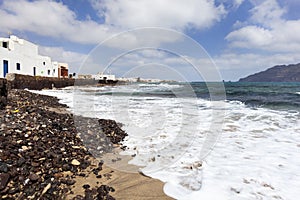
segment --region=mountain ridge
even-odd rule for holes
[[[273,67],[267,69],[267,70],[256,73],[248,76],[244,78],[240,78],[238,82],[300,82],[300,63],[296,64],[282,65],[277,65]]]

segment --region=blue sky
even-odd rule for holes
[[[191,60],[195,64],[207,69],[211,64],[207,64],[209,59],[215,64],[222,80],[234,80],[279,64],[300,63],[300,57],[300,0],[194,0],[113,0],[58,0],[54,1],[42,0],[37,1],[21,0],[0,0],[0,37],[7,37],[9,33],[33,42],[39,45],[41,54],[48,55],[54,60],[70,63],[72,72],[83,73],[95,73],[104,69],[106,64],[118,53],[127,51],[127,55],[123,57],[110,68],[111,72],[121,76],[139,67],[153,69],[152,73],[146,70],[150,78],[166,77],[162,65],[183,74],[186,80],[200,80],[183,59]],[[109,39],[114,35],[134,29],[145,27],[154,27],[178,31],[178,34],[162,35],[167,33],[157,31],[145,33],[131,31],[126,34],[119,34],[119,38]],[[158,51],[154,48],[171,48],[174,44],[185,49],[179,53],[181,57],[174,58],[174,54]],[[181,43],[190,39],[194,40],[205,49],[195,49]],[[129,51],[134,48],[145,47],[155,47],[151,50]],[[99,46],[95,47],[104,40],[111,40]],[[207,51],[206,59],[202,58]]]

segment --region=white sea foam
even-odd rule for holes
[[[184,87],[182,85],[174,84],[163,83],[155,84],[150,84],[144,83],[146,84],[139,84],[139,87],[150,87],[158,89],[162,89],[166,88],[171,89]]]
[[[206,134],[209,132],[212,118],[212,106],[211,102],[199,99],[195,101],[191,99],[109,95],[101,95],[101,91],[95,89],[96,93],[91,93],[84,91],[74,94],[74,90],[60,90],[40,91],[39,93],[56,96],[61,99],[61,103],[66,103],[74,113],[90,117],[96,117],[113,119],[125,124],[124,128],[129,135],[123,143],[129,148],[122,154],[136,155],[129,163],[140,166],[143,173],[166,183],[163,191],[168,195],[177,199],[228,199],[232,200],[249,199],[283,199],[296,200],[300,195],[299,187],[300,183],[300,131],[299,113],[295,112],[277,111],[261,108],[252,109],[237,101],[227,101],[225,109],[226,113],[223,126],[223,130],[214,149],[204,161],[202,167],[199,156]],[[133,89],[128,86],[119,86],[121,87],[105,88],[106,91],[131,93]],[[188,120],[182,117],[184,113],[189,116]]]

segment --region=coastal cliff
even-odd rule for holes
[[[284,65],[278,65],[261,72],[257,73],[254,74],[244,78],[240,78],[239,82],[300,82],[300,63],[296,64]]]

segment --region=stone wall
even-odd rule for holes
[[[61,88],[69,86],[74,86],[92,85],[101,84],[105,85],[110,84],[115,84],[116,82],[105,81],[103,82],[96,81],[95,79],[84,79],[62,78],[47,77],[23,75],[10,73],[6,75],[6,79],[0,78],[0,109],[2,109],[6,106],[7,102],[7,91],[11,89],[22,89],[39,90],[44,89]]]
[[[0,78],[0,109],[2,109],[6,106],[7,100],[7,83],[6,79],[4,79]]]
[[[16,74],[7,74],[6,78],[8,83],[8,89],[24,89],[26,88],[32,90],[50,89],[55,88],[61,88],[69,86],[73,86],[74,84],[79,86],[82,85],[92,85],[98,83],[93,79],[78,79],[76,80],[72,78],[58,78],[50,77],[32,76]]]

